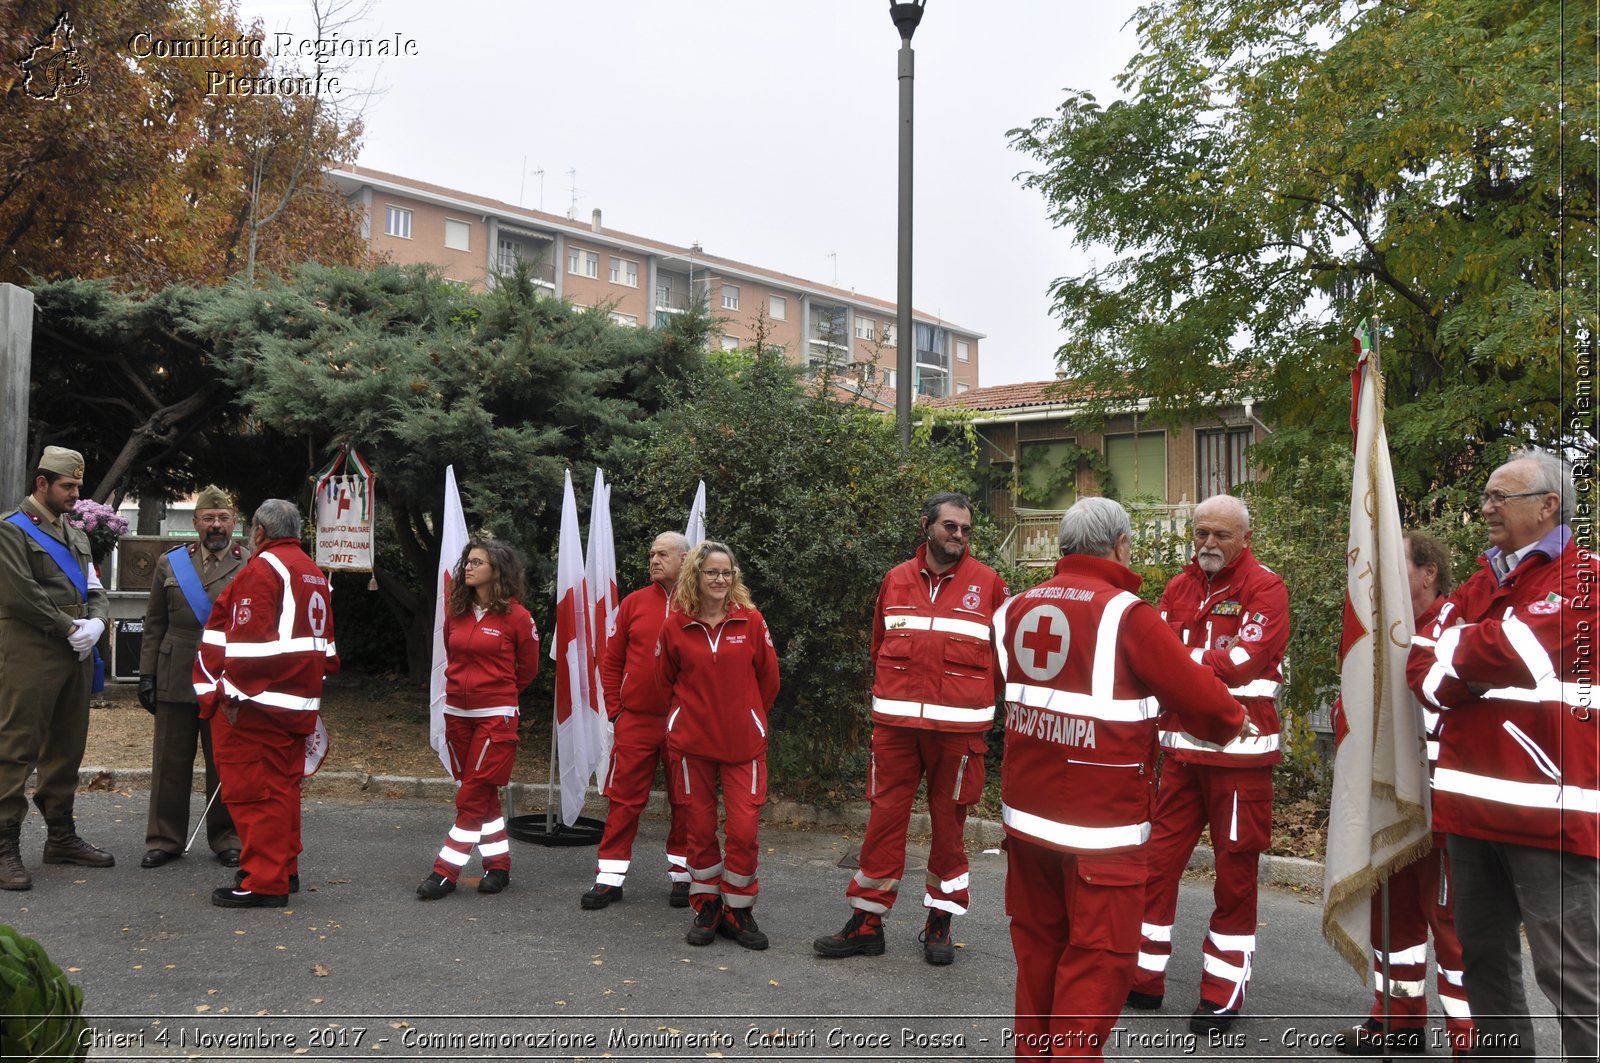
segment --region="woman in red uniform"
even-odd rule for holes
[[[690,902],[696,914],[685,940],[692,945],[709,945],[719,932],[749,949],[765,949],[769,942],[751,914],[757,895],[758,816],[767,792],[766,753],[767,714],[779,690],[779,662],[764,620],[745,589],[732,551],[724,544],[704,540],[687,555],[674,595],[673,608],[663,627],[657,664],[663,689],[669,691],[667,737],[671,783],[687,813]],[[725,809],[726,854],[720,850],[717,834],[717,786],[720,781]]]
[[[416,889],[419,899],[438,899],[453,891],[461,868],[467,864],[476,844],[485,871],[477,891],[498,894],[509,884],[509,846],[498,790],[510,780],[518,737],[518,695],[534,680],[538,669],[539,637],[531,616],[518,600],[523,584],[521,565],[512,549],[498,540],[470,539],[453,573],[445,611],[444,642],[446,652],[445,733],[452,774],[460,784],[456,798],[456,819],[430,873]]]

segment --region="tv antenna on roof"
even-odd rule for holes
[[[570,201],[567,216],[568,220],[575,220],[577,216],[577,207],[579,196],[575,181],[575,168],[570,167],[567,171],[569,182]]]

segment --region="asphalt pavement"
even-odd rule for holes
[[[724,938],[698,949],[683,940],[692,914],[668,907],[661,819],[644,822],[623,900],[602,911],[581,911],[577,899],[593,880],[593,847],[554,848],[513,841],[512,887],[500,895],[477,894],[475,861],[455,895],[425,903],[414,896],[451,821],[451,805],[435,800],[309,795],[305,801],[301,891],[285,909],[224,910],[209,904],[210,891],[232,879],[198,844],[188,857],[151,871],[139,868],[147,799],[143,791],[84,792],[77,803],[80,833],[117,854],[118,866],[104,871],[38,863],[44,832],[36,815],[24,827],[24,857],[36,881],[32,891],[0,893],[0,919],[38,939],[84,991],[92,1058],[333,1060],[608,1059],[660,1060],[693,1058],[931,1060],[1009,1057],[1014,967],[1003,901],[1005,857],[995,849],[972,852],[972,912],[955,921],[956,963],[941,969],[925,964],[917,938],[923,917],[916,889],[927,847],[913,843],[904,902],[887,920],[888,948],[883,957],[824,960],[812,954],[811,939],[838,929],[850,915],[842,895],[860,836],[855,830],[763,827],[758,920],[773,944],[753,953]],[[1155,1013],[1125,1012],[1106,1054],[1144,1060],[1239,1056],[1335,1059],[1327,1039],[1365,1014],[1370,994],[1319,935],[1320,899],[1315,893],[1263,888],[1255,970],[1245,1015],[1220,1039],[1191,1036],[1186,1021],[1196,1001],[1210,882],[1200,877],[1183,884],[1166,1008]],[[1559,1044],[1555,1022],[1538,1022],[1539,1047],[1552,1054]],[[1529,1001],[1550,1010],[1530,981]]]

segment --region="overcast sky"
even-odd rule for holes
[[[482,0],[376,0],[365,20],[340,36],[415,39],[416,56],[355,62],[344,83],[381,89],[366,105],[362,165],[562,214],[574,200],[581,220],[599,207],[608,227],[685,246],[698,240],[708,252],[893,300],[897,290],[897,37],[885,0],[538,0],[528,3]],[[1091,89],[1104,102],[1135,47],[1129,0],[930,0],[912,43],[916,52],[914,304],[983,335],[980,369],[982,386],[1049,378],[1063,336],[1048,310],[1049,283],[1089,263],[1048,220],[1042,198],[1013,180],[1030,162],[1007,146],[1006,131],[1054,110],[1067,87]],[[309,0],[244,0],[243,18],[261,17],[266,31],[310,37]]]

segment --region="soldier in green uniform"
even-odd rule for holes
[[[188,832],[196,741],[203,748],[207,794],[217,794],[218,776],[213,756],[210,728],[201,722],[191,675],[205,619],[212,604],[249,558],[249,552],[233,539],[237,516],[225,493],[217,486],[206,486],[196,496],[193,523],[200,540],[179,545],[162,555],[156,564],[143,624],[138,695],[142,705],[155,716],[150,800],[142,868],[156,868],[182,856]],[[227,807],[219,798],[212,800],[205,815],[208,842],[218,861],[228,867],[238,867],[241,842]]]
[[[77,837],[72,810],[87,735],[93,652],[108,620],[108,601],[94,568],[87,536],[65,522],[83,484],[84,460],[77,451],[47,446],[32,477],[33,491],[14,509],[0,516],[0,889],[28,890],[33,883],[20,857],[20,828],[28,812],[24,789],[30,771],[38,770],[34,801],[46,822],[48,833],[42,860],[91,867],[112,867],[113,856]]]

